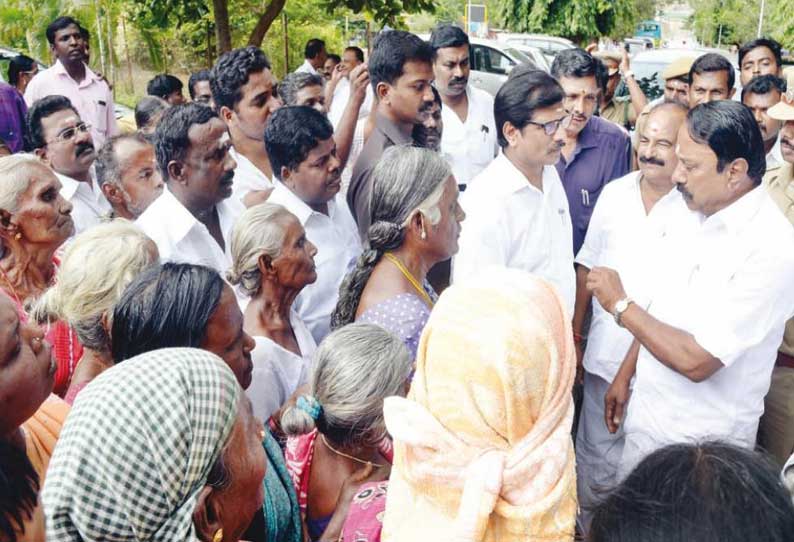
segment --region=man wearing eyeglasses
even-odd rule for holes
[[[564,190],[554,165],[559,159],[566,127],[570,125],[571,119],[563,107],[563,90],[555,80],[541,70],[527,69],[512,74],[499,90],[494,101],[494,113],[497,136],[502,152],[478,175],[470,182],[460,201],[467,215],[459,241],[459,251],[453,261],[453,282],[494,265],[520,269],[543,277],[555,286],[565,302],[569,314],[574,313],[575,281],[572,249],[572,225]]]
[[[558,80],[564,91],[563,107],[573,118],[565,132],[564,145],[560,159],[556,166],[567,195],[573,227],[573,254],[577,253],[582,245],[594,207],[603,188],[610,181],[629,173],[631,160],[631,143],[627,132],[616,124],[594,115],[601,96],[606,90],[607,73],[603,63],[582,49],[569,49],[558,54],[552,64],[551,75]]]
[[[91,126],[83,121],[69,99],[63,96],[51,95],[34,102],[27,115],[27,127],[30,144],[36,155],[56,173],[62,185],[60,194],[73,205],[72,215],[76,235],[101,222],[102,216],[109,212],[111,208],[93,177],[91,167],[96,157],[96,153],[90,130]]]
[[[67,97],[82,119],[90,126],[92,139],[98,148],[110,137],[117,133],[113,96],[108,83],[88,67],[86,60],[88,55],[86,33],[78,21],[70,17],[59,17],[47,26],[46,33],[51,52],[56,59],[54,66],[38,73],[30,82],[25,91],[25,97],[28,107],[41,98],[52,95],[59,95]]]

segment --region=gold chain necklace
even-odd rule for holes
[[[370,465],[375,468],[380,468],[384,466],[383,464],[374,463],[370,461],[365,461],[351,455],[346,454],[337,450],[330,445],[326,439],[325,435],[321,435],[322,440],[324,444],[329,450],[335,454],[365,465]]]
[[[434,302],[426,291],[419,282],[413,275],[399,260],[393,253],[388,252],[383,255],[386,258],[396,266],[413,287],[419,294],[430,308],[434,307]]]

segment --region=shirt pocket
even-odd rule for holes
[[[111,107],[105,100],[93,100],[92,103],[94,110],[94,118],[92,123],[95,131],[102,133],[103,135],[107,133],[108,128],[107,123],[108,107]]]

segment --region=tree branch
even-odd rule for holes
[[[248,41],[248,45],[260,47],[266,34],[273,23],[280,14],[284,7],[287,0],[271,0],[265,11],[260,17],[256,25],[252,31]]]

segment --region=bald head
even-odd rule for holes
[[[651,111],[641,133],[638,148],[638,160],[643,179],[660,189],[673,187],[672,175],[678,163],[675,152],[678,131],[685,121],[688,108],[677,102],[664,102],[655,106]]]

